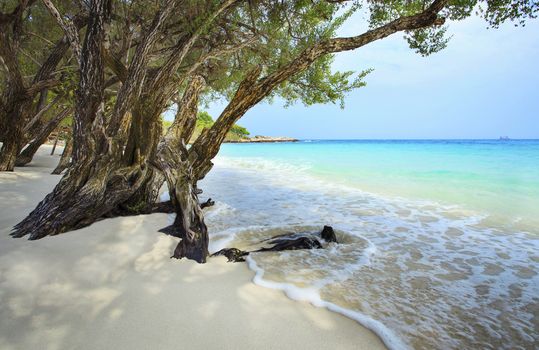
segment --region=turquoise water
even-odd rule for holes
[[[309,142],[261,144],[225,144],[214,161],[215,167],[200,184],[205,196],[212,197],[217,203],[206,211],[212,252],[227,246],[254,251],[260,241],[276,235],[288,233],[318,233],[323,225],[332,225],[337,233],[340,244],[323,242],[324,249],[252,254],[247,259],[250,268],[256,273],[254,283],[284,291],[290,298],[309,302],[342,314],[373,330],[390,349],[536,349],[539,340],[539,141],[314,141]]]
[[[275,144],[225,144],[220,151],[220,156],[247,159],[262,159],[304,168],[306,172],[329,181],[355,187],[362,190],[382,195],[435,201],[447,205],[456,205],[479,214],[485,215],[497,225],[508,227],[516,225],[525,230],[539,232],[539,140],[432,140],[410,141],[406,140],[366,141],[357,140],[321,141],[315,141]]]

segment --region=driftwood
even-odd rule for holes
[[[214,205],[215,203],[210,197],[207,201],[200,204],[201,209],[203,209]]]
[[[313,237],[309,236],[289,236],[291,237],[286,237],[274,239],[268,242],[274,246],[270,247],[264,247],[254,251],[255,252],[280,251],[287,250],[310,249],[321,249],[322,245],[319,240]]]
[[[210,255],[210,257],[221,256],[226,256],[228,260],[228,262],[244,262],[245,260],[245,256],[249,255],[249,252],[240,250],[241,249],[233,248],[224,248]]]
[[[260,241],[262,243],[273,245],[270,247],[263,247],[257,250],[251,251],[245,251],[235,248],[224,248],[210,255],[210,257],[221,256],[225,256],[228,258],[228,262],[242,262],[246,260],[243,258],[253,252],[272,252],[288,250],[317,249],[322,249],[323,247],[321,243],[315,235],[291,233],[289,233],[271,237],[271,238]],[[333,228],[330,226],[324,226],[323,230],[320,232],[320,236],[328,243],[333,242],[338,244]]]

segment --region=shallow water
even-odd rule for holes
[[[283,289],[291,298],[308,301],[347,315],[377,332],[390,348],[441,349],[459,348],[504,349],[533,349],[539,341],[539,227],[537,223],[539,207],[539,141],[490,142],[390,141],[374,142],[325,141],[293,144],[225,145],[216,161],[214,169],[200,186],[218,203],[207,212],[207,222],[212,233],[211,251],[227,246],[249,248],[262,239],[286,232],[317,232],[325,224],[333,225],[342,244],[325,244],[326,249],[318,250],[252,254],[248,261],[251,268],[257,272],[255,282],[269,287]]]

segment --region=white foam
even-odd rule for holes
[[[302,288],[286,283],[271,282],[263,279],[264,274],[264,270],[258,266],[252,257],[248,256],[246,260],[249,268],[256,273],[253,279],[254,283],[260,286],[272,289],[281,290],[292,300],[308,302],[317,307],[324,307],[331,311],[338,313],[355,321],[374,332],[383,342],[388,349],[392,350],[409,349],[393,332],[380,322],[366,315],[356,311],[347,309],[321,299],[319,290],[314,288]]]
[[[276,234],[291,232],[313,232],[328,224],[361,240],[327,247],[319,251],[277,253],[271,256],[255,255],[258,266],[265,270],[265,278],[255,276],[255,283],[284,291],[290,298],[308,301],[354,318],[367,327],[367,320],[359,320],[362,315],[381,323],[394,334],[414,348],[475,348],[479,342],[494,347],[528,347],[534,327],[533,312],[539,283],[537,257],[539,240],[522,232],[507,232],[483,222],[484,217],[453,206],[444,206],[430,202],[377,196],[345,185],[331,183],[310,174],[307,167],[280,163],[280,161],[243,159],[239,163],[233,158],[219,163],[204,181],[204,191],[221,202],[215,211],[209,210],[207,223],[212,234],[212,250],[233,244],[249,245]],[[347,305],[347,309],[337,310],[339,305]]]

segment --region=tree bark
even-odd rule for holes
[[[173,257],[180,259],[184,257],[205,264],[208,254],[208,247],[209,241],[207,228],[204,221],[203,211],[199,203],[198,194],[196,186],[197,180],[194,176],[189,160],[184,137],[190,137],[192,121],[196,119],[199,95],[205,85],[203,79],[197,76],[191,80],[183,95],[173,123],[160,143],[157,150],[156,165],[164,175],[168,186],[170,197],[176,213],[174,224],[162,230],[182,239],[175,249]]]
[[[53,170],[51,174],[59,175],[60,174],[70,165],[73,147],[73,143],[71,138],[68,138],[65,145],[57,167]]]
[[[28,107],[29,101],[25,100],[18,100],[8,99],[8,104],[10,100],[13,101],[11,106],[8,105],[8,110],[4,119],[5,128],[3,133],[4,137],[2,146],[0,150],[0,171],[12,171],[14,170],[16,158],[19,153],[21,146],[21,141],[24,136],[21,122],[19,120],[22,116],[24,112]],[[19,91],[13,91],[14,95],[20,93]]]
[[[70,108],[66,108],[45,124],[41,129],[37,135],[23,151],[17,156],[15,166],[23,166],[29,163],[41,145],[42,145],[46,142],[48,137],[52,131],[56,128],[63,119],[67,117],[71,110]]]
[[[17,237],[28,235],[30,239],[37,239],[86,226],[120,209],[126,209],[137,212],[149,202],[155,203],[160,183],[159,176],[150,164],[151,158],[155,156],[157,146],[161,133],[161,113],[166,103],[168,89],[144,90],[145,94],[134,101],[138,88],[130,89],[127,84],[139,84],[144,81],[145,75],[131,73],[135,78],[129,79],[129,73],[122,87],[131,93],[119,94],[116,105],[124,107],[127,99],[135,102],[130,105],[132,117],[127,140],[124,148],[124,132],[110,129],[111,122],[104,115],[103,101],[105,84],[104,80],[105,50],[102,50],[104,39],[104,23],[108,15],[111,0],[93,0],[90,13],[88,27],[81,53],[81,69],[74,122],[72,165],[56,187],[36,208],[28,217],[15,226],[12,236]],[[140,62],[133,61],[131,72],[146,68],[147,57],[141,57]],[[126,116],[123,107],[117,115],[121,115],[120,122]]]
[[[24,125],[28,119],[35,95],[45,89],[59,82],[49,78],[69,47],[65,39],[60,40],[53,49],[34,77],[31,86],[26,86],[20,70],[17,54],[23,23],[13,24],[13,33],[9,35],[10,31],[8,27],[11,22],[7,22],[0,22],[0,55],[8,69],[7,87],[4,96],[4,108],[0,108],[0,124],[2,129],[0,133],[3,137],[3,144],[0,150],[0,171],[13,171],[17,155],[24,143],[25,135]],[[22,22],[22,15],[25,8],[31,6],[34,1],[21,1],[21,3],[11,15],[11,21]],[[82,21],[78,20],[78,25],[82,28]]]
[[[138,177],[128,169],[121,173],[113,173],[111,168],[118,164],[103,132],[103,115],[102,104],[104,93],[104,62],[101,49],[103,45],[105,33],[105,24],[109,17],[111,4],[110,0],[95,0],[91,2],[89,21],[82,51],[79,87],[76,95],[77,99],[74,132],[74,149],[73,156],[74,164],[50,194],[22,221],[15,226],[12,235],[19,238],[28,234],[30,239],[37,239],[85,226],[95,221],[125,196],[126,188],[137,182]]]
[[[50,154],[51,156],[54,155],[56,147],[58,143],[59,139],[59,135],[57,134],[55,138],[53,146]]]
[[[81,49],[80,45],[78,29],[73,22],[64,18],[58,11],[54,5],[50,0],[42,0],[43,3],[48,10],[52,17],[54,17],[58,24],[64,32],[69,43],[70,44],[76,59],[80,66],[81,53]]]
[[[4,102],[0,111],[0,127],[2,128],[3,142],[0,152],[0,171],[13,171],[16,157],[20,150],[20,143],[23,137],[23,127],[21,121],[24,117],[23,113],[27,110],[31,102],[27,95],[27,92],[17,59],[18,39],[20,33],[14,32],[11,37],[7,34],[11,31],[3,24],[0,28],[0,56],[7,68],[7,87],[5,91],[3,101]]]

